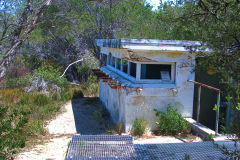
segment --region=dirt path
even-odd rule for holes
[[[19,160],[59,160],[64,159],[67,149],[69,143],[71,139],[72,135],[76,134],[87,135],[93,135],[106,134],[106,132],[102,126],[98,124],[98,123],[94,118],[94,111],[99,110],[100,107],[103,107],[101,103],[95,98],[82,98],[80,99],[72,100],[62,107],[63,113],[59,114],[56,118],[50,121],[46,127],[50,135],[50,139],[45,142],[44,144],[40,145],[34,146],[34,148],[26,149],[26,151],[17,155],[16,159]]]
[[[60,160],[64,159],[67,151],[68,145],[71,139],[72,135],[76,134],[87,135],[93,135],[106,134],[107,132],[103,126],[99,125],[94,114],[101,110],[102,105],[97,98],[82,98],[80,99],[73,100],[62,107],[63,113],[59,114],[56,118],[50,121],[46,127],[48,129],[50,136],[49,140],[47,140],[41,145],[34,146],[34,148],[26,149],[26,151],[17,155],[16,159],[19,160]],[[144,144],[173,143],[177,143],[192,142],[201,141],[200,139],[194,136],[191,138],[186,139],[182,139],[175,137],[165,136],[167,137],[155,136],[146,137],[134,140],[134,144]]]
[[[69,143],[73,134],[76,134],[76,129],[74,121],[73,113],[72,108],[72,104],[73,103],[69,102],[67,104],[63,106],[63,108],[64,112],[56,117],[56,119],[52,120],[46,127],[48,130],[51,137],[52,138],[42,145],[38,145],[33,148],[29,149],[29,150],[19,154],[16,159],[19,160],[45,160],[49,159],[54,160],[59,160],[64,159],[67,149]]]

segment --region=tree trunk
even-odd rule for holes
[[[18,36],[14,36],[13,38],[11,47],[9,49],[1,60],[0,63],[0,79],[4,77],[6,74],[7,68],[9,65],[13,60],[16,53],[16,49],[20,47],[24,41],[28,38],[29,34],[32,32],[35,27],[39,22],[43,14],[51,4],[52,0],[45,0],[44,4],[42,6],[39,10],[35,16],[34,14],[32,21],[28,24],[27,25],[24,31],[23,31],[23,27],[24,29],[24,23],[20,24],[23,26],[19,26],[14,32],[18,32],[19,33],[19,35]],[[22,18],[27,19],[25,14],[23,12],[22,17]],[[28,10],[29,8],[29,2],[26,7]],[[22,30],[24,34],[20,35],[22,32]],[[21,29],[19,32],[19,28]]]

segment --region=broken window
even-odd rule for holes
[[[169,64],[141,64],[141,79],[156,79],[166,81],[170,81],[171,79],[171,65]]]
[[[136,63],[130,62],[130,74],[132,77],[136,77]]]

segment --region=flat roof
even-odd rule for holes
[[[96,40],[95,41],[95,45],[99,47],[117,48],[122,49],[142,50],[152,50],[171,51],[181,51],[185,52],[189,51],[188,47],[197,47],[201,46],[201,42],[199,41],[193,41],[173,40],[162,40],[142,39],[98,39]]]

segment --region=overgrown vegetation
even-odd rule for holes
[[[99,90],[98,81],[96,76],[91,75],[88,79],[88,81],[83,83],[81,86],[82,92],[84,96],[98,96],[99,92],[98,94]]]
[[[35,139],[39,137],[43,136],[47,134],[47,132],[44,128],[44,122],[47,120],[52,119],[53,116],[57,114],[62,104],[71,99],[73,95],[73,92],[69,82],[64,78],[60,78],[61,70],[57,64],[49,63],[46,61],[39,65],[34,71],[20,74],[16,72],[20,69],[16,67],[12,67],[12,73],[8,73],[8,75],[2,83],[5,84],[0,90],[0,159],[9,159],[14,154],[21,148],[25,147],[29,139]],[[23,62],[22,67],[30,69]],[[18,66],[15,63],[14,66]],[[29,142],[30,144],[33,142]]]
[[[133,123],[132,125],[131,134],[135,136],[141,136],[146,132],[147,126],[147,122],[144,117],[140,117],[142,118],[136,118]]]
[[[186,134],[190,133],[191,129],[191,127],[189,123],[178,113],[177,109],[174,109],[173,106],[171,106],[169,105],[166,112],[163,113],[156,110],[154,110],[156,116],[157,116],[159,120],[156,122],[158,130],[161,134],[174,135],[182,134]]]
[[[19,148],[23,148],[25,146],[26,142],[29,138],[36,138],[40,136],[45,136],[46,132],[44,128],[44,121],[52,118],[59,110],[62,104],[63,104],[72,97],[71,92],[67,94],[62,94],[61,98],[56,100],[56,99],[49,97],[39,93],[27,93],[23,92],[22,88],[15,89],[1,89],[0,92],[1,101],[0,114],[0,144],[1,142],[0,149],[0,159],[10,158],[12,154],[16,153]]]

